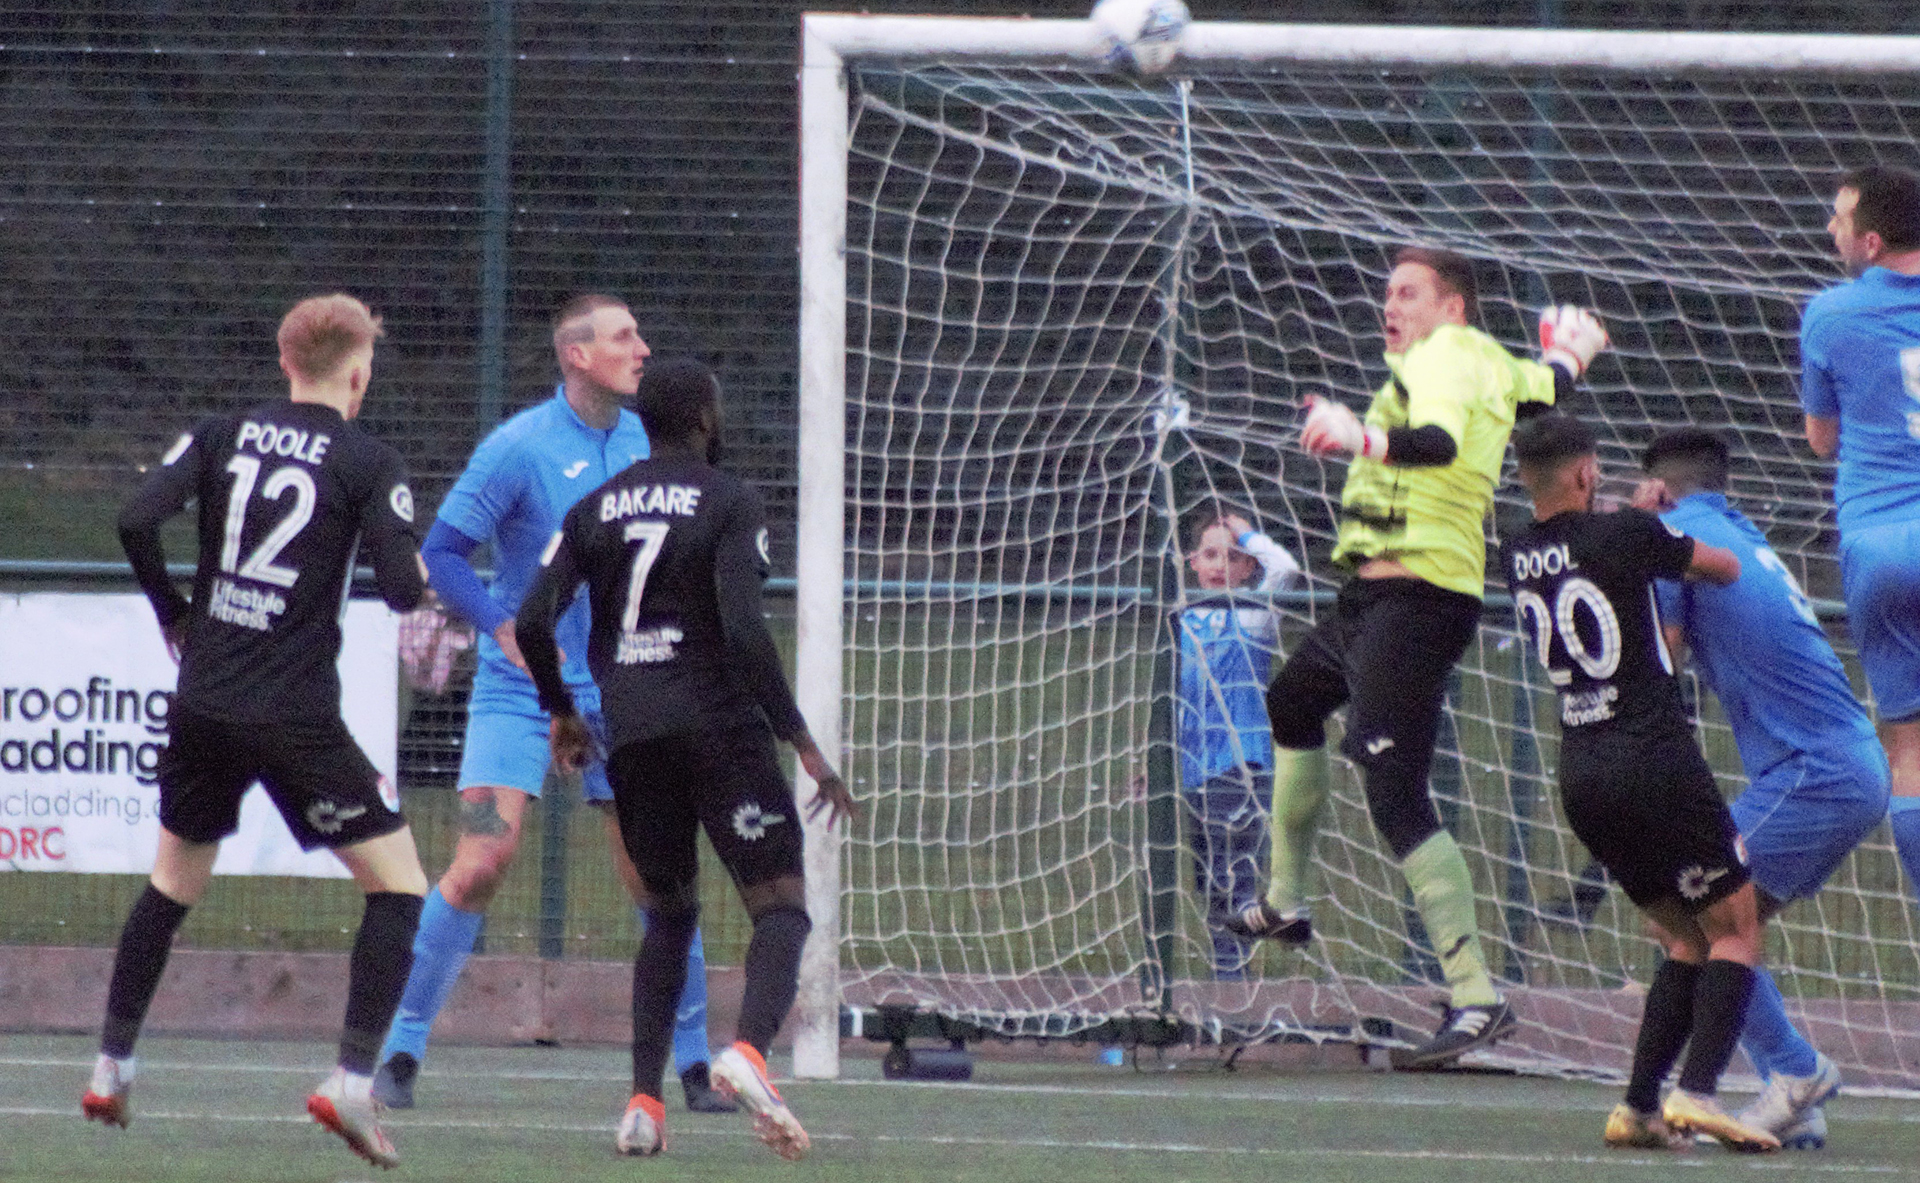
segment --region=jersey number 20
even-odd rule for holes
[[[633,633],[637,627],[640,606],[651,569],[659,554],[670,529],[669,522],[638,520],[627,523],[622,534],[626,541],[640,543],[632,558],[628,594],[622,616],[622,632]]]
[[[286,588],[293,587],[299,576],[298,570],[278,565],[273,561],[310,521],[317,503],[317,490],[310,473],[297,465],[287,465],[275,471],[260,490],[264,498],[277,501],[290,488],[296,496],[291,510],[243,561],[238,558],[247,507],[260,473],[259,459],[238,454],[230,459],[227,471],[234,474],[227,511],[220,566],[224,572]]]
[[[1570,671],[1554,670],[1549,663],[1552,637],[1557,629],[1566,653],[1589,677],[1603,682],[1617,672],[1622,654],[1621,630],[1617,613],[1605,593],[1589,579],[1574,577],[1565,580],[1558,589],[1551,610],[1541,596],[1528,588],[1516,592],[1514,599],[1517,614],[1532,626],[1538,655],[1556,685],[1570,681]],[[1583,605],[1595,619],[1598,634],[1596,647],[1590,651],[1577,630],[1576,612]],[[1660,653],[1664,664],[1669,662],[1662,644]]]

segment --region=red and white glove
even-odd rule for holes
[[[1581,377],[1596,355],[1610,343],[1605,328],[1592,311],[1575,305],[1548,306],[1540,315],[1539,328],[1543,362],[1560,365],[1575,378]]]
[[[1301,446],[1316,457],[1340,453],[1383,461],[1387,458],[1388,442],[1385,429],[1363,423],[1353,411],[1340,402],[1316,395],[1307,395],[1308,414],[1301,434]]]

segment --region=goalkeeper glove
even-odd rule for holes
[[[1387,458],[1388,442],[1386,429],[1363,423],[1352,410],[1337,401],[1316,395],[1307,395],[1308,414],[1301,435],[1301,446],[1312,455],[1325,456],[1338,452],[1384,462]]]
[[[1539,328],[1543,362],[1560,366],[1576,379],[1582,376],[1596,355],[1609,344],[1607,333],[1601,322],[1590,310],[1569,304],[1549,307],[1540,315]]]

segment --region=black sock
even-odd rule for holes
[[[130,911],[122,932],[111,977],[101,1048],[103,1053],[118,1059],[130,1057],[168,960],[173,940],[190,907],[174,901],[149,883]]]
[[[349,995],[339,1053],[339,1065],[354,1074],[369,1075],[373,1073],[378,1052],[392,1022],[411,969],[415,935],[424,901],[420,896],[395,892],[369,892],[350,961]]]
[[[1668,959],[1658,967],[1646,998],[1634,1053],[1630,1078],[1625,1101],[1639,1113],[1656,1113],[1660,1106],[1660,1088],[1689,1039],[1694,1020],[1696,984],[1701,971],[1698,965]]]
[[[1704,965],[1695,989],[1694,1022],[1692,1037],[1679,1081],[1680,1087],[1688,1092],[1711,1096],[1716,1092],[1718,1080],[1728,1065],[1744,1025],[1747,1006],[1753,990],[1754,970],[1734,961],[1711,959]]]
[[[686,981],[687,959],[698,918],[697,909],[669,913],[657,908],[649,911],[646,931],[635,958],[632,991],[632,1067],[634,1092],[659,1099],[678,1003]]]
[[[756,917],[745,961],[745,985],[736,1036],[764,1056],[792,1006],[797,992],[797,977],[802,951],[812,926],[806,911],[796,907],[776,907]]]

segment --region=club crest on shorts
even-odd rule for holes
[[[768,827],[780,824],[787,820],[784,816],[776,813],[764,813],[758,803],[748,802],[737,807],[732,816],[732,828],[738,836],[747,841],[756,841],[764,837]]]
[[[322,800],[311,803],[306,812],[306,819],[310,827],[318,833],[331,835],[339,833],[345,824],[366,813],[366,807],[359,805],[342,806],[330,801]]]
[[[415,510],[413,498],[409,486],[404,483],[400,483],[393,486],[389,494],[389,504],[395,515],[405,522],[410,523],[414,521]]]
[[[400,808],[400,798],[396,787],[387,776],[381,774],[378,779],[377,787],[380,798],[390,811],[398,812]]]
[[[1680,871],[1677,882],[1677,889],[1682,897],[1689,900],[1698,900],[1706,897],[1713,883],[1728,874],[1727,868],[1717,868],[1710,871],[1697,864]]]

